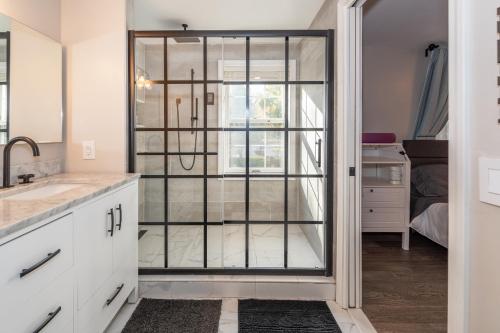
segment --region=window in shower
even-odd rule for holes
[[[206,32],[157,31],[153,32],[132,32],[130,36],[131,67],[130,80],[130,172],[141,172],[140,190],[139,253],[141,274],[186,273],[330,275],[332,266],[333,218],[332,214],[333,190],[332,123],[333,118],[332,53],[333,31]]]

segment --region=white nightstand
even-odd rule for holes
[[[362,232],[398,232],[402,233],[402,248],[408,251],[409,247],[410,191],[410,181],[411,163],[406,154],[402,145],[398,143],[392,144],[363,144],[363,158],[362,162],[363,166],[362,191]]]

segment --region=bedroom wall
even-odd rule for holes
[[[500,266],[497,261],[500,250],[500,207],[479,202],[478,158],[482,156],[494,158],[500,158],[500,150],[498,146],[500,139],[500,127],[497,123],[500,113],[497,99],[500,95],[500,91],[497,85],[497,77],[499,73],[499,66],[497,62],[497,9],[500,5],[500,0],[466,0],[465,21],[460,24],[463,30],[467,32],[466,49],[467,80],[466,84],[468,93],[464,98],[467,102],[468,119],[466,121],[465,136],[470,148],[466,172],[469,176],[471,189],[466,200],[470,202],[466,234],[469,238],[469,249],[466,253],[469,263],[469,316],[468,320],[469,332],[500,332],[500,321],[498,317],[498,308],[500,308]]]
[[[363,55],[363,73],[364,77],[363,88],[363,132],[392,132],[396,133],[398,141],[408,138],[412,135],[413,128],[426,69],[426,60],[424,52],[430,42],[447,41],[448,18],[447,13],[447,0],[369,0],[364,8],[363,37],[364,50]]]

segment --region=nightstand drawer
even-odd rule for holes
[[[404,207],[405,203],[405,188],[383,188],[377,187],[371,188],[365,187],[367,188],[363,188],[363,195],[362,199],[363,201],[363,205],[366,206],[370,204],[374,204],[381,203],[385,206],[398,207]]]
[[[405,225],[405,210],[402,208],[374,208],[362,207],[362,228],[387,228],[400,227]]]

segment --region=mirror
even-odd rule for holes
[[[62,97],[62,48],[61,44],[42,34],[0,13],[0,144],[4,144],[11,138],[18,136],[27,136],[40,143],[62,142],[62,124],[63,120]]]

